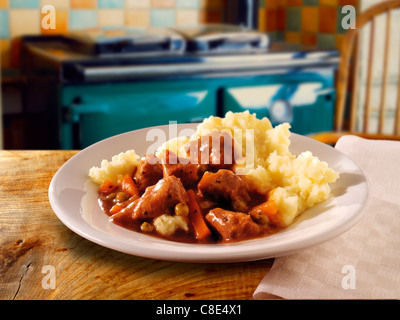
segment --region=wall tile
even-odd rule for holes
[[[287,0],[287,6],[302,6],[303,3],[302,0]]]
[[[143,9],[146,8],[150,8],[150,0],[125,0],[125,7],[128,9],[135,8],[139,8]]]
[[[316,33],[302,33],[301,36],[301,44],[305,46],[315,46],[317,42],[317,37]]]
[[[316,7],[310,7],[306,6],[301,8],[302,12],[301,13],[301,30],[307,32],[312,32],[316,33],[318,30],[318,8]]]
[[[5,39],[0,39],[0,67],[3,68],[8,68],[10,65],[10,57],[9,53],[10,47],[10,41]]]
[[[175,0],[151,0],[151,7],[154,8],[173,8],[175,5]]]
[[[39,10],[35,9],[9,9],[10,29],[10,37],[13,38],[24,35],[31,34],[29,35],[39,34],[40,32],[41,21],[40,20],[41,15]]]
[[[72,9],[92,9],[97,8],[97,0],[70,0],[70,5]]]
[[[265,8],[276,8],[278,5],[278,1],[276,0],[265,0]]]
[[[10,33],[9,28],[9,14],[8,10],[2,10],[1,8],[0,13],[0,38],[9,38]]]
[[[320,6],[337,6],[338,2],[338,0],[320,0]]]
[[[63,34],[67,33],[68,29],[68,21],[69,11],[67,10],[60,9],[56,9],[55,14],[56,12],[56,29],[45,29],[41,28],[41,34]],[[41,17],[41,21],[47,13],[43,14],[42,12]]]
[[[70,1],[68,0],[41,0],[40,3],[40,8],[41,8],[46,5],[52,5],[54,6],[56,10],[63,9],[69,9],[70,7]]]
[[[74,30],[81,29],[96,27],[98,25],[97,12],[92,10],[80,9],[78,10],[70,10],[69,17],[69,26],[70,30]]]
[[[335,35],[331,34],[328,34],[321,33],[317,34],[317,46],[321,48],[326,48],[330,49],[335,48],[336,44],[336,39]]]
[[[122,9],[98,9],[98,26],[102,27],[105,26],[123,26],[124,24],[125,17],[124,10]]]
[[[35,9],[39,8],[39,0],[9,0],[9,2],[10,8],[14,8],[29,9]]]
[[[180,9],[176,10],[176,25],[181,26],[192,26],[198,24],[199,18],[199,14],[198,10],[192,9]]]
[[[347,31],[347,29],[344,29],[342,26],[342,22],[343,18],[348,14],[346,13],[342,13],[341,11],[343,7],[341,6],[337,6],[337,27],[336,29],[337,33],[342,34],[346,33]]]
[[[0,9],[7,9],[9,6],[9,1],[7,0],[0,0]]]
[[[277,9],[273,8],[270,8],[266,9],[266,31],[271,32],[271,31],[275,31],[278,29],[277,14]]]
[[[301,8],[297,7],[289,7],[287,8],[286,9],[286,31],[299,31],[301,26]]]
[[[286,9],[281,7],[278,7],[277,10],[277,30],[280,31],[284,31],[286,27]]]
[[[358,5],[358,1],[360,0],[338,0],[338,5],[343,6],[347,5],[351,5],[355,7],[359,6]]]
[[[223,20],[223,15],[221,11],[219,10],[204,10],[199,12],[199,23],[221,23]]]
[[[266,30],[266,9],[264,8],[259,8],[258,11],[258,30],[262,32],[265,32]]]
[[[337,8],[335,7],[320,7],[319,10],[319,31],[322,33],[335,33],[337,28]]]
[[[150,26],[150,10],[146,9],[139,9],[131,10],[127,9],[129,10],[125,10],[125,23],[127,26],[134,27],[145,28],[149,26]]]
[[[199,0],[199,7],[203,9],[210,9],[219,10],[224,9],[224,0]]]
[[[306,6],[318,6],[319,4],[319,0],[303,0],[303,5]]]
[[[177,8],[194,9],[198,9],[200,5],[199,2],[199,0],[176,0],[176,6]]]
[[[298,32],[286,32],[285,35],[285,40],[287,43],[296,44],[300,43],[300,33]]]
[[[150,13],[150,21],[152,26],[157,27],[167,27],[175,25],[175,10],[171,9],[152,9]]]
[[[97,0],[98,9],[99,8],[124,8],[125,2],[124,4],[124,0]]]

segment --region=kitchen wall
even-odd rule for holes
[[[284,41],[290,43],[308,46],[316,46],[324,48],[340,48],[346,30],[342,29],[341,22],[343,15],[341,11],[344,5],[351,5],[357,8],[358,0],[260,0],[259,19],[259,26],[260,30],[267,31],[275,39]]]
[[[18,68],[18,36],[25,34],[35,34],[64,33],[70,30],[95,27],[127,26],[137,28],[144,28],[150,26],[160,27],[175,25],[179,26],[203,23],[218,23],[224,21],[225,12],[229,7],[229,0],[0,0],[0,42],[1,64],[2,68]],[[259,0],[259,29],[269,33],[273,39],[282,40],[289,43],[325,47],[340,47],[344,31],[341,27],[341,8],[345,5],[356,5],[357,0]],[[43,6],[51,4],[56,10],[56,29],[46,29],[41,26],[42,20],[47,13],[41,13]]]
[[[129,26],[135,28],[144,28],[149,26],[160,27],[175,25],[179,26],[203,23],[222,23],[225,4],[225,0],[0,0],[0,45],[2,68],[18,67],[18,42],[17,37],[26,34],[64,33],[71,30],[95,27]],[[56,12],[56,29],[44,29],[41,25],[42,20],[48,12],[40,13],[44,5],[53,5]]]

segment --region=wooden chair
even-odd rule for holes
[[[338,72],[337,87],[337,101],[334,128],[335,132],[324,132],[311,135],[314,138],[325,143],[334,144],[342,135],[351,134],[371,139],[381,139],[400,140],[400,66],[398,71],[397,94],[394,117],[394,126],[391,134],[384,133],[383,129],[385,124],[387,97],[386,89],[388,84],[389,52],[389,47],[391,39],[391,29],[392,11],[400,7],[400,0],[394,0],[381,2],[369,8],[356,17],[356,29],[349,29],[345,36],[342,49]],[[376,108],[378,112],[378,125],[377,132],[372,133],[369,129],[369,125],[371,110],[371,93],[373,76],[372,72],[374,63],[374,44],[376,35],[376,20],[379,15],[386,15],[385,33],[382,35],[385,39],[383,59],[382,87],[379,106]],[[357,91],[360,85],[360,80],[358,75],[358,71],[360,67],[360,45],[361,31],[366,25],[370,25],[369,42],[368,63],[366,73],[366,79],[365,102],[362,112],[358,106],[358,96]],[[348,104],[349,110],[346,118],[346,110],[347,94],[350,83],[351,87],[351,98]],[[357,126],[356,121],[362,120],[362,125]],[[395,58],[400,60],[400,56]],[[400,24],[398,30],[400,31]]]

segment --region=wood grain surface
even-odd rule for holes
[[[48,201],[48,187],[53,176],[62,164],[78,151],[0,151],[0,300],[61,299],[94,299],[98,300],[111,299],[252,299],[253,292],[271,267],[273,260],[226,264],[209,264],[181,263],[155,260],[124,254],[93,243],[70,231],[55,215]],[[55,273],[55,288],[50,287],[47,277],[49,273],[47,268],[51,268]]]

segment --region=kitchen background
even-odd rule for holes
[[[72,30],[94,27],[128,26],[137,28],[179,26],[191,25],[205,23],[221,23],[226,21],[226,14],[229,4],[229,0],[0,0],[0,41],[2,69],[18,68],[18,37],[25,34],[65,33]],[[346,5],[358,6],[358,0],[259,0],[258,29],[269,34],[272,40],[281,40],[289,43],[323,47],[340,48],[345,30],[341,27],[341,8]],[[41,14],[41,8],[49,3],[56,8],[56,29],[42,29],[41,20],[45,14]]]
[[[21,63],[20,58],[21,36],[26,35],[66,34],[70,31],[98,27],[104,28],[119,27],[130,27],[144,30],[148,27],[166,27],[229,22],[229,12],[231,0],[0,0],[0,39],[3,128],[3,148],[14,149],[30,148],[26,141],[27,131],[26,120],[23,115],[24,97],[21,93],[25,84],[20,69]],[[283,43],[290,46],[309,47],[320,49],[335,49],[340,51],[345,31],[340,24],[343,17],[341,10],[344,5],[353,5],[358,10],[362,10],[378,0],[258,0],[258,22],[257,27],[260,32],[268,34],[271,41]],[[41,25],[41,20],[47,14],[40,11],[44,5],[52,5],[56,10],[56,29],[44,29]]]

